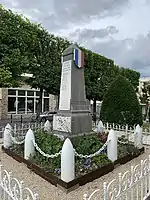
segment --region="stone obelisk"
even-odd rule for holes
[[[92,131],[92,118],[90,110],[90,106],[89,102],[86,98],[85,90],[84,71],[84,67],[78,66],[76,62],[75,61],[75,56],[80,56],[79,54],[75,55],[75,52],[81,52],[81,51],[77,46],[76,44],[71,44],[63,53],[62,60],[62,64],[61,81],[60,92],[59,109],[53,120],[53,127],[54,133],[60,134],[66,136],[72,136],[77,135],[81,133],[87,133]]]

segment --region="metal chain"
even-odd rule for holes
[[[20,145],[24,143],[25,142],[25,138],[23,141],[16,141],[15,137],[13,137],[11,133],[9,133],[12,141],[13,141],[13,143]]]
[[[57,153],[50,155],[43,152],[38,146],[34,139],[32,140],[33,142],[33,144],[36,149],[39,153],[45,157],[49,158],[53,158],[58,157],[61,153],[61,151],[60,151]]]
[[[90,158],[94,157],[98,155],[104,150],[108,143],[108,140],[98,151],[93,154],[88,155],[78,154],[74,148],[75,155],[81,158]],[[39,153],[45,157],[50,158],[54,158],[59,156],[59,154],[60,156],[62,151],[60,151],[57,153],[50,155],[43,152],[38,146],[34,139],[32,140],[34,145],[34,146]]]
[[[88,155],[78,154],[74,148],[75,154],[76,156],[82,158],[90,158],[94,157],[98,155],[105,149],[108,144],[109,141],[107,140],[105,144],[96,152],[92,154]]]

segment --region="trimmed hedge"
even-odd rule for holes
[[[143,122],[142,117],[142,111],[134,89],[132,85],[126,78],[122,76],[118,76],[112,84],[108,89],[104,96],[103,103],[102,101],[102,106],[100,116],[101,120],[111,123],[124,124],[133,125],[137,124],[142,125]]]

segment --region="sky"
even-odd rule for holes
[[[87,48],[104,56],[114,60],[114,62],[122,67],[135,69],[141,73],[141,77],[150,77],[150,0],[0,0],[0,2],[5,8],[9,8],[15,12],[20,13],[28,17],[31,21],[40,23],[50,32],[69,39],[69,40],[77,42]]]

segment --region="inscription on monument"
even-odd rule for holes
[[[60,91],[60,95],[59,110],[70,110],[70,106],[71,92],[71,66],[72,62],[70,59],[69,61],[63,62],[62,65],[61,83]]]
[[[59,116],[54,115],[53,129],[56,130],[65,132],[70,133],[71,133],[71,117],[67,117]]]

